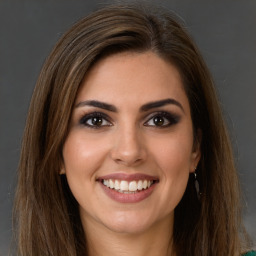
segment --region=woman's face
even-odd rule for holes
[[[181,199],[186,188],[190,171],[194,172],[200,157],[199,147],[193,144],[193,133],[189,102],[184,90],[179,72],[174,66],[160,58],[152,52],[138,53],[127,52],[110,56],[99,61],[90,71],[83,82],[77,97],[73,111],[70,126],[70,130],[63,148],[64,165],[61,172],[66,174],[69,186],[80,207],[81,218],[84,225],[106,228],[112,231],[130,233],[143,232],[164,221],[173,222],[174,210]]]

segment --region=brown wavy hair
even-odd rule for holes
[[[177,255],[206,256],[224,255],[229,256],[240,255],[244,246],[245,234],[241,221],[240,208],[240,190],[230,142],[216,94],[210,73],[196,46],[182,24],[173,13],[159,8],[136,4],[118,4],[104,7],[86,17],[77,23],[61,38],[44,64],[35,88],[32,98],[25,129],[22,146],[15,203],[14,220],[17,243],[17,253],[21,256],[55,255],[68,256],[86,255],[86,241],[78,210],[78,204],[69,189],[65,176],[59,176],[62,162],[62,148],[69,130],[69,122],[78,90],[84,78],[94,63],[105,56],[125,51],[142,52],[151,51],[160,57],[172,63],[179,69],[190,105],[195,137],[199,129],[201,134],[201,149],[202,155],[197,171],[202,198],[198,200],[194,185],[193,175],[190,177],[185,194],[175,210],[174,231],[174,248]]]

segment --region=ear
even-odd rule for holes
[[[202,132],[199,128],[196,134],[196,136],[194,140],[193,150],[191,156],[191,162],[190,173],[194,173],[201,158],[201,146],[202,136]]]
[[[61,175],[62,175],[66,173],[64,168],[61,168],[60,172],[58,173]]]
[[[60,175],[66,174],[65,166],[63,162],[63,160],[60,166],[61,167],[59,172],[59,176]]]

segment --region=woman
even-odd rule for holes
[[[137,5],[112,5],[93,13],[76,24],[61,38],[43,67],[32,98],[23,140],[15,207],[19,255],[197,255],[242,255],[248,248],[246,235],[241,222],[239,185],[229,140],[210,74],[197,48],[182,26],[177,23],[173,15],[163,10]]]

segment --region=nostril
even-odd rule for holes
[[[126,165],[126,166],[137,165],[145,160],[147,155],[146,152],[145,148],[140,144],[139,139],[129,138],[123,138],[122,136],[118,142],[111,150],[110,156],[116,163]]]
[[[122,158],[118,158],[114,159],[115,162],[122,165],[127,166],[134,166],[139,164],[143,162],[143,159],[141,158],[136,158],[132,156],[125,156]]]

